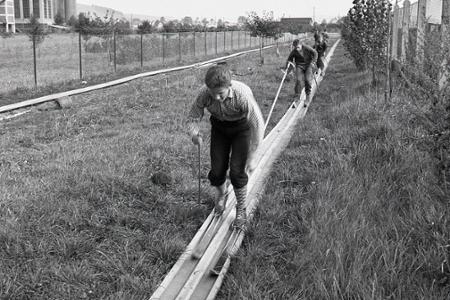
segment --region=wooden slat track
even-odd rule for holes
[[[235,195],[231,193],[225,210],[223,214],[220,227],[213,239],[200,259],[192,259],[191,254],[193,249],[204,233],[213,217],[213,211],[208,217],[166,277],[149,300],[170,300],[175,299],[179,300],[192,299],[199,300],[206,299],[213,300],[219,290],[231,262],[228,258],[219,275],[215,276],[210,275],[209,271],[214,265],[224,248],[231,234],[230,225],[235,220]],[[248,183],[247,211],[253,212],[256,208],[260,194],[264,188],[264,184],[274,162],[285,148],[289,142],[298,121],[304,117],[309,106],[303,107],[305,96],[303,92],[297,104],[292,105],[278,123],[264,139],[257,152],[257,166]],[[329,51],[325,63],[326,70],[329,60],[339,42],[339,39]],[[313,96],[317,89],[316,81],[319,85],[323,77],[317,77],[311,92]],[[237,245],[241,243],[243,236],[240,236]]]

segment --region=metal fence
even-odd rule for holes
[[[23,88],[27,88],[35,86],[49,86],[61,84],[75,80],[89,80],[99,76],[103,76],[120,72],[125,74],[142,70],[147,70],[168,65],[191,62],[206,57],[229,53],[235,51],[283,42],[290,41],[297,36],[286,33],[279,40],[269,39],[262,39],[250,36],[249,32],[241,31],[228,31],[224,32],[192,32],[170,33],[134,34],[84,35],[76,33],[52,34],[46,37],[44,41],[36,46],[36,62],[33,58],[33,44],[27,36],[19,35],[12,38],[0,39],[0,94]]]
[[[402,62],[418,62],[420,67],[427,64],[427,60],[435,60],[444,67],[449,63],[446,57],[433,57],[428,53],[442,46],[438,44],[448,43],[447,37],[450,30],[450,0],[422,0],[412,3],[408,0],[405,0],[402,7],[394,6],[394,16],[392,30],[392,41],[391,56],[396,59]],[[437,73],[431,77],[437,77],[442,88],[447,81],[448,75],[443,67],[441,71],[434,68],[428,73]]]

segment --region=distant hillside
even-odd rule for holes
[[[158,20],[162,17],[154,16],[152,16],[137,14],[124,13],[120,11],[115,10],[111,8],[94,5],[90,5],[77,3],[77,13],[90,13],[91,15],[95,14],[100,17],[106,16],[107,12],[110,14],[113,13],[116,18],[122,19],[131,20],[131,18],[136,19],[153,21]],[[170,18],[164,17],[167,19],[172,19]]]
[[[125,15],[121,12],[110,8],[94,5],[89,5],[77,3],[77,13],[89,13],[92,15],[96,14],[97,16],[102,17],[104,17],[107,13],[112,14],[113,12],[115,17],[121,19],[121,18],[125,18]]]

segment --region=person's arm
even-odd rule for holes
[[[192,140],[196,144],[201,143],[201,135],[199,129],[199,124],[204,114],[204,110],[205,104],[207,100],[208,95],[208,91],[206,86],[201,88],[201,89],[196,99],[192,105],[187,117],[187,122],[186,126],[188,133]]]
[[[311,47],[307,45],[302,46],[305,47],[310,53],[312,57],[312,58],[311,62],[315,64],[317,63],[318,55],[317,51]]]
[[[288,67],[289,63],[289,62],[293,62],[294,58],[295,49],[293,49],[289,55],[286,62],[285,66],[285,70]]]

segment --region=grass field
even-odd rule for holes
[[[1,123],[0,136],[0,299],[146,299],[151,295],[183,250],[212,208],[212,192],[206,179],[209,163],[208,148],[202,148],[202,204],[197,204],[196,150],[184,132],[184,115],[202,83],[205,68],[134,81],[127,84],[74,97],[74,107],[64,110],[38,111]],[[254,223],[227,277],[218,299],[448,299],[450,283],[449,211],[448,200],[436,184],[431,156],[421,148],[423,131],[408,112],[407,99],[398,96],[386,107],[378,94],[367,85],[365,74],[356,72],[340,44],[317,95],[288,148],[275,165]],[[288,48],[282,48],[280,58],[271,50],[267,52],[264,66],[258,66],[259,55],[244,56],[229,62],[237,77],[251,86],[266,117],[282,76],[279,70],[288,54]],[[292,101],[293,85],[291,80],[283,87],[269,130],[277,122]],[[206,117],[201,126],[205,135],[209,126]]]
[[[397,93],[390,105],[385,105],[382,93],[370,87],[370,78],[357,71],[345,54],[343,47],[339,45],[326,76],[305,118],[284,154],[276,163],[271,175],[254,224],[227,278],[218,299],[450,299],[450,213],[449,198],[438,185],[435,169],[436,163],[424,149],[426,131],[418,125],[417,116],[411,114],[411,100]]]

